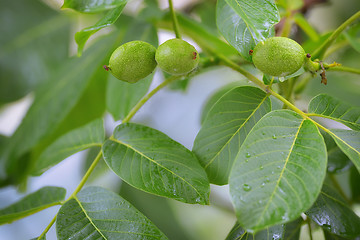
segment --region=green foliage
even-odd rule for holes
[[[57,216],[56,228],[57,232],[57,236],[59,240],[66,239],[96,239],[100,238],[105,239],[127,239],[131,240],[136,239],[167,239],[163,233],[135,208],[118,195],[105,189],[98,187],[88,187],[68,201],[61,207]]]
[[[127,0],[65,0],[62,8],[76,11],[62,11],[48,1],[0,1],[0,111],[6,114],[9,104],[29,94],[33,102],[12,137],[0,135],[0,187],[17,187],[23,191],[34,181],[30,176],[39,175],[77,152],[90,148],[83,160],[83,177],[73,193],[65,200],[65,188],[45,187],[0,210],[0,224],[10,223],[55,205],[63,205],[43,232],[32,234],[42,240],[55,222],[57,239],[192,239],[195,235],[188,216],[184,214],[193,208],[205,212],[218,212],[238,221],[225,239],[298,239],[307,233],[302,227],[305,223],[310,230],[323,231],[326,239],[360,239],[360,218],[356,213],[360,199],[360,109],[356,106],[359,47],[359,11],[328,33],[318,32],[307,19],[305,12],[311,9],[312,3],[299,0],[226,0],[198,1],[175,11],[160,8],[157,0],[145,0],[139,4],[131,4],[124,10]],[[168,129],[164,122],[179,109],[177,105],[160,117],[156,110],[149,116],[136,118],[137,124],[132,118],[141,108],[161,108],[169,95],[182,97],[193,96],[193,88],[203,82],[200,90],[216,92],[203,105],[200,124],[191,131],[194,143],[185,140],[169,132],[169,136],[157,129]],[[219,90],[208,84],[213,82],[198,81],[198,76],[221,67],[228,67],[244,76],[233,75],[228,69],[218,82]],[[232,207],[222,197],[216,185],[210,195],[210,183],[221,185],[229,184]],[[201,219],[204,228],[196,229],[196,239],[209,239],[210,234],[207,215]],[[158,35],[164,30],[174,31],[177,38],[158,46]],[[109,186],[122,183],[117,193],[98,187],[82,188],[87,184],[100,184]],[[311,70],[302,66],[305,58],[304,48],[318,68]],[[164,82],[153,81],[157,60],[165,78]],[[70,28],[76,31],[73,42],[78,44],[78,56],[73,56],[73,45],[69,40]],[[172,90],[147,104],[147,100],[167,86]],[[96,13],[97,22],[88,24],[82,13]],[[177,118],[186,127],[190,112]],[[114,182],[96,180],[107,172]],[[111,115],[118,126],[113,130],[106,114]],[[135,42],[127,55],[120,52]],[[116,78],[102,67],[110,62],[109,68]],[[327,77],[329,85],[320,85],[319,72],[323,83]],[[328,56],[343,65],[329,63]],[[198,50],[186,42],[195,41]],[[311,97],[307,113],[304,107]],[[236,80],[229,84],[228,75]],[[280,41],[267,47],[275,39]],[[340,72],[353,73],[351,77]],[[327,173],[330,181],[324,182]]]
[[[255,47],[255,45],[261,41],[274,35],[273,29],[271,27],[280,20],[279,13],[273,0],[261,2],[254,0],[249,1],[247,0],[219,0],[217,3],[217,11],[216,20],[218,28],[227,41],[240,53],[242,57],[251,62],[251,57],[248,51]]]
[[[360,107],[354,107],[340,100],[330,96],[326,94],[320,94],[312,99],[309,105],[308,109],[309,113],[317,114],[313,116],[328,118],[340,122],[354,130],[360,131]]]
[[[232,89],[220,98],[212,107],[207,115],[202,127],[195,140],[193,150],[195,154],[199,157],[200,162],[207,172],[210,182],[216,184],[223,185],[228,183],[228,176],[232,165],[241,145],[244,141],[247,135],[256,122],[267,113],[271,111],[271,102],[268,95],[264,92],[254,87],[245,86]]]
[[[180,144],[171,139],[163,133],[145,126],[127,123],[118,126],[115,130],[112,137],[104,143],[103,149],[104,159],[110,168],[125,181],[131,185],[144,191],[152,193],[157,195],[164,196],[188,203],[209,204],[209,184],[204,170],[200,165],[195,155]]]
[[[324,183],[321,193],[315,203],[306,213],[308,216],[325,230],[333,234],[349,239],[351,239],[360,235],[360,219],[347,205],[344,199],[333,189],[328,185]]]
[[[320,192],[325,175],[327,162],[325,144],[323,139],[315,124],[308,120],[304,120],[299,114],[286,110],[278,110],[265,115],[253,128],[244,142],[236,159],[229,178],[230,191],[239,223],[248,230],[257,231],[270,226],[287,222],[298,218],[301,213],[311,207]]]
[[[38,159],[32,172],[33,175],[40,175],[49,168],[57,164],[69,156],[70,156],[77,152],[96,146],[101,146],[104,140],[104,131],[103,122],[100,118],[80,128],[78,128],[64,135],[59,138],[51,145],[47,148],[43,152]]]
[[[87,13],[101,12],[102,11],[115,8],[122,5],[126,4],[127,0],[85,0],[81,1],[73,0],[65,0],[63,5],[62,8],[69,8],[80,12]]]
[[[0,224],[10,223],[45,209],[53,206],[61,204],[65,197],[66,190],[62,188],[58,187],[43,187],[37,191],[30,194],[26,196],[17,202],[7,207],[0,210]]]

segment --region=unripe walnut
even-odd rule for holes
[[[252,58],[254,65],[260,70],[264,73],[272,76],[279,77],[283,77],[291,74],[296,72],[303,66],[305,59],[306,55],[304,50],[298,43],[291,39],[283,37],[273,37],[267,39],[264,41],[257,44],[253,51]]]
[[[179,39],[170,39],[159,46],[156,52],[155,58],[160,68],[164,71],[171,74],[176,75],[182,75],[190,72],[196,68],[199,62],[199,57],[198,53],[194,47],[186,41]]]
[[[157,64],[155,60],[155,56],[156,48],[150,44],[146,42],[140,41],[133,41],[124,44],[117,48],[112,54],[109,61],[109,65],[104,68],[109,70],[114,76],[120,80],[125,81],[130,83],[134,83],[144,78],[153,72]]]

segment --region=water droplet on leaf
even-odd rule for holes
[[[251,190],[251,186],[247,185],[249,184],[244,184],[243,186],[243,190],[246,191],[250,191]]]

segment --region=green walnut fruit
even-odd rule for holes
[[[199,57],[198,53],[194,47],[186,41],[179,39],[170,39],[159,46],[156,52],[155,58],[160,68],[164,71],[173,75],[181,75],[186,74],[195,69],[199,62]]]
[[[112,54],[109,61],[109,65],[104,67],[105,69],[110,71],[114,76],[120,80],[125,81],[130,83],[134,83],[144,78],[153,72],[157,64],[155,58],[156,48],[150,44],[146,42],[140,41],[132,41],[122,45],[115,50]]]
[[[279,77],[283,77],[291,74],[296,72],[303,66],[306,56],[304,49],[296,42],[291,39],[283,37],[273,37],[267,39],[264,41],[257,44],[253,51],[252,58],[254,65],[260,70],[264,73],[272,76]]]

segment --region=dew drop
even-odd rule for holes
[[[278,169],[282,169],[281,168],[280,164],[279,166],[277,166]]]
[[[270,172],[273,174],[275,174],[275,171]]]
[[[251,186],[247,185],[249,184],[244,184],[243,186],[243,190],[248,192],[249,191],[251,190]]]
[[[245,159],[246,164],[249,160],[247,159]]]
[[[264,168],[261,164],[260,169],[261,170],[265,169]]]
[[[250,152],[249,154],[248,152],[246,155],[246,158],[250,158],[251,156]]]
[[[270,179],[268,178],[266,178],[266,182],[270,182]]]
[[[260,187],[263,188],[264,187],[266,183],[264,182],[263,182]]]
[[[274,139],[277,139],[276,135],[272,135],[273,140]]]
[[[265,135],[265,132],[262,132],[262,135]]]

